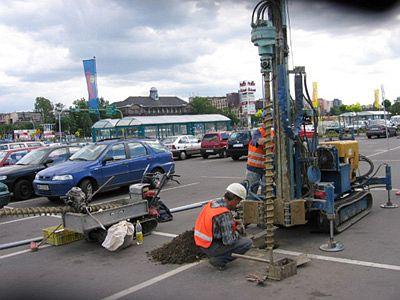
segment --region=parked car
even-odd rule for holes
[[[340,126],[338,122],[332,121],[325,121],[327,122],[323,122],[323,127],[326,134],[334,133],[339,134],[340,132]]]
[[[200,154],[201,145],[201,141],[193,135],[180,135],[178,136],[174,136],[168,137],[162,140],[162,144],[166,146],[173,154],[173,156],[178,158],[182,160],[186,159],[186,158],[196,154]]]
[[[303,138],[306,137],[310,139],[313,138],[314,134],[314,125],[310,124],[310,125],[301,126],[301,127],[300,131],[299,136]]]
[[[61,146],[57,146],[55,147],[45,147],[33,150],[27,154],[14,165],[0,168],[0,182],[6,184],[14,199],[17,200],[25,200],[31,197],[33,193],[32,181],[34,180],[36,173],[46,168],[60,163],[68,159],[72,154],[80,149],[79,147]]]
[[[388,121],[387,120],[385,124],[385,120],[381,119],[376,119],[378,120],[371,120],[368,125],[366,132],[368,138],[369,140],[372,136],[381,137],[381,136],[386,137],[386,127],[389,136],[396,136],[397,134],[397,127]]]
[[[201,154],[204,159],[208,158],[210,154],[211,155],[218,155],[222,158],[226,156],[226,151],[229,137],[229,133],[225,132],[217,132],[215,133],[208,133],[204,135],[202,140],[201,143]]]
[[[398,128],[400,128],[400,115],[395,115],[397,116],[392,116],[390,120],[390,122]]]
[[[360,129],[366,129],[366,125],[365,121],[359,120],[357,121],[355,121],[351,124],[347,124],[345,128],[346,133],[347,132],[350,132],[352,130],[356,131]]]
[[[33,183],[36,195],[46,196],[52,201],[57,200],[65,195],[72,187],[79,186],[88,197],[99,187],[105,183],[110,177],[115,176],[102,191],[117,188],[141,181],[144,171],[148,167],[148,172],[157,172],[164,173],[174,169],[174,162],[171,153],[161,144],[155,140],[144,140],[133,139],[129,140],[109,140],[87,145],[73,155],[65,162],[44,170],[37,174]]]
[[[241,131],[233,132],[230,136],[228,140],[227,149],[226,151],[228,156],[229,156],[234,160],[238,160],[243,156],[247,156],[248,152],[248,145],[250,141],[251,137],[251,132],[248,130],[243,130],[245,131]]]
[[[17,149],[32,148],[36,148],[45,146],[46,145],[42,142],[38,141],[29,141],[27,142],[18,142],[12,143],[0,144],[0,150],[10,150]]]
[[[0,182],[0,208],[2,208],[8,204],[10,200],[10,193],[6,185],[5,184]]]
[[[6,166],[9,165],[13,165],[16,163],[29,152],[35,148],[26,148],[24,149],[10,150],[6,150],[0,151],[0,167]]]

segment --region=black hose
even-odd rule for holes
[[[363,155],[359,154],[359,161],[363,161],[367,162],[370,166],[369,171],[364,174],[357,177],[357,180],[362,179],[368,177],[373,173],[374,169],[374,165],[372,161],[367,157]]]

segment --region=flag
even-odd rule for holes
[[[313,82],[313,88],[312,103],[314,108],[317,108],[318,106],[318,84],[317,82]]]
[[[96,62],[95,58],[87,60],[83,60],[84,72],[86,80],[89,97],[89,110],[93,110],[97,112],[98,114],[98,96],[97,81]]]
[[[373,105],[375,109],[380,109],[380,93],[379,89],[376,89],[374,92],[374,103]]]

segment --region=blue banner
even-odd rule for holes
[[[97,81],[96,62],[95,58],[87,60],[83,60],[84,71],[86,80],[89,97],[89,110],[95,110],[98,114],[98,96]]]

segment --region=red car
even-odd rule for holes
[[[218,155],[222,158],[226,156],[226,151],[229,137],[229,133],[225,132],[218,132],[214,133],[208,133],[204,135],[202,140],[201,143],[201,154],[204,159],[208,158],[209,155]]]
[[[305,131],[303,126],[301,126],[300,137],[303,137],[301,138],[307,137],[309,139],[313,138],[314,134],[314,125],[305,125]]]
[[[25,148],[21,149],[17,149],[11,150],[0,151],[0,167],[11,165],[13,165],[17,162],[30,151],[37,148]]]

